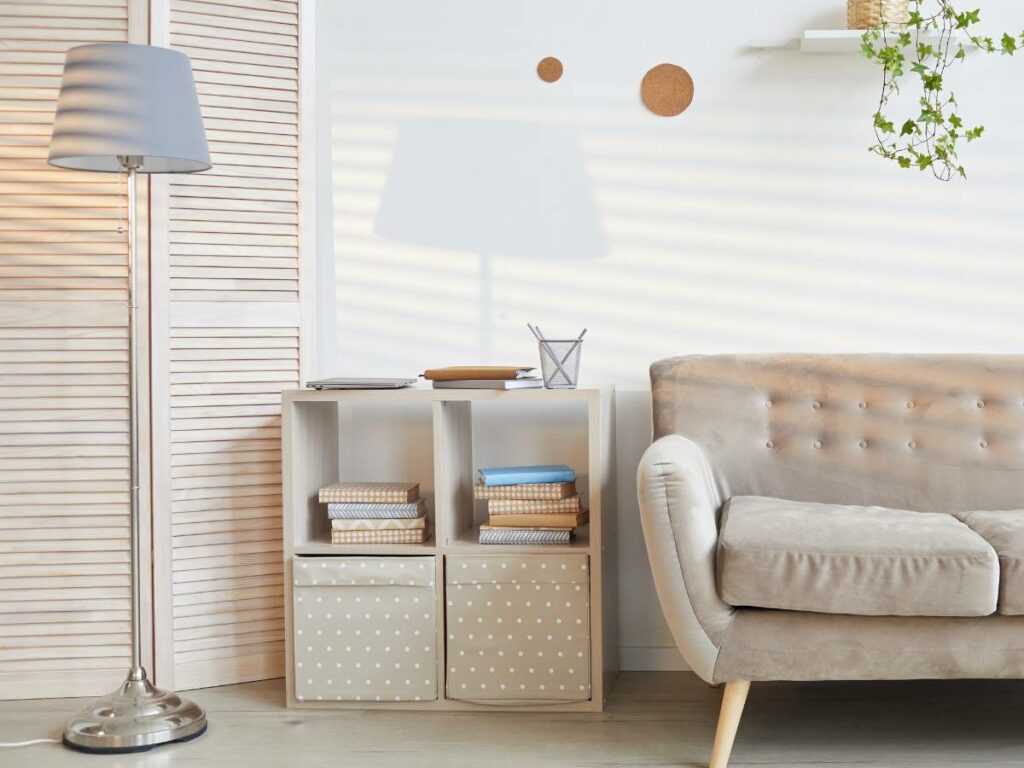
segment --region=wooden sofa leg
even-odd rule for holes
[[[747,680],[730,681],[726,684],[709,768],[727,768],[738,727],[741,719],[751,682]]]

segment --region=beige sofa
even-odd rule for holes
[[[638,476],[641,517],[660,602],[684,659],[704,681],[727,684],[712,759],[712,768],[725,768],[751,681],[854,680],[944,678],[1024,678],[1024,507],[1024,357],[955,355],[687,356],[658,362],[651,368],[655,441],[643,457]]]

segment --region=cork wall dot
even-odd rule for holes
[[[663,116],[674,116],[680,114],[690,106],[694,95],[694,83],[689,73],[683,68],[673,64],[663,63],[652,68],[645,74],[641,86],[641,94],[643,102],[653,113]]]
[[[561,61],[554,57],[546,57],[539,62],[537,66],[537,72],[539,77],[544,81],[550,83],[555,82],[561,78],[563,73],[563,66]]]

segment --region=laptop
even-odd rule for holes
[[[417,382],[417,378],[356,378],[336,377],[307,382],[306,386],[318,390],[366,390],[399,389],[411,386]]]

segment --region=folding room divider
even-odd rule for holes
[[[97,694],[116,687],[130,659],[129,483],[128,439],[127,242],[122,227],[127,199],[124,176],[62,170],[46,165],[50,134],[65,53],[70,46],[93,42],[140,42],[146,26],[125,0],[110,0],[95,8],[53,0],[38,0],[31,4],[0,3],[0,294],[0,698]]]
[[[45,155],[66,48],[88,42],[147,42],[183,50],[191,59],[215,169],[200,176],[165,177],[141,183],[140,230],[152,251],[153,272],[143,313],[152,323],[141,331],[150,375],[144,382],[143,488],[144,548],[152,553],[152,583],[144,584],[145,664],[161,687],[182,689],[283,675],[284,646],[281,568],[280,390],[298,386],[305,374],[304,269],[313,244],[300,238],[300,219],[312,214],[311,154],[298,151],[312,121],[299,119],[312,78],[311,0],[104,0],[87,4],[45,0],[31,4],[0,4],[0,122],[0,349],[5,363],[0,368],[0,698],[101,694],[119,682],[129,657],[126,267],[123,178],[48,168]]]
[[[156,183],[153,190],[153,320],[154,600],[157,675],[161,685],[182,689],[283,675],[284,637],[281,564],[280,391],[301,383],[303,325],[299,223],[300,186],[305,207],[313,205],[300,178],[300,3],[295,0],[161,0],[152,6],[153,43],[180,49],[191,57],[214,165],[210,172]]]

